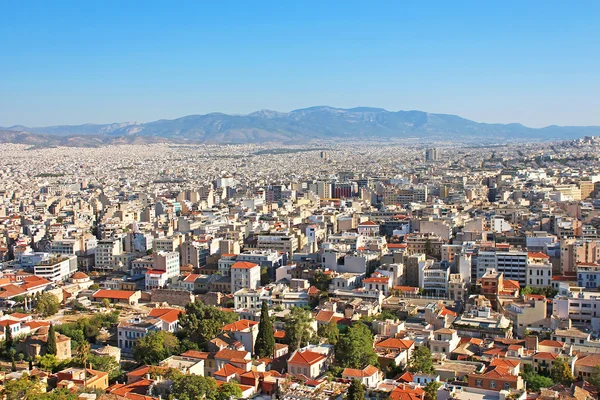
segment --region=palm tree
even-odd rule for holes
[[[87,364],[87,360],[89,356],[90,346],[90,344],[86,341],[82,341],[84,342],[79,343],[76,348],[76,352],[82,363],[84,371],[84,388],[88,387],[87,386],[87,370],[86,372]]]

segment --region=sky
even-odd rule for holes
[[[551,125],[600,125],[600,2],[596,1],[407,1],[175,1],[0,1],[0,126],[22,125],[33,126],[134,121],[143,122],[213,112],[244,114],[261,109],[284,111],[318,105],[349,108],[365,106],[455,114],[481,122],[520,123],[535,127]]]

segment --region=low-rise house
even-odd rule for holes
[[[92,296],[94,300],[99,301],[104,299],[108,299],[112,303],[123,303],[131,305],[136,305],[141,297],[141,292],[139,291],[113,290],[101,289],[96,291]]]
[[[228,332],[233,335],[234,338],[243,344],[245,350],[253,354],[254,352],[254,346],[256,339],[258,335],[258,323],[254,321],[243,319],[226,325],[222,328],[224,332]]]
[[[377,386],[384,378],[382,371],[376,367],[369,365],[363,369],[359,369],[345,368],[342,373],[342,378],[350,380],[357,379],[364,385],[368,388],[373,388]]]
[[[375,350],[378,355],[380,366],[384,368],[393,362],[398,366],[407,366],[410,358],[415,347],[415,342],[412,340],[393,338],[387,338],[375,344]]]
[[[150,311],[148,318],[154,318],[160,320],[162,324],[161,329],[162,330],[173,333],[178,329],[179,325],[179,319],[183,311],[177,309],[165,308],[157,308]]]
[[[34,335],[28,336],[18,341],[16,345],[17,351],[22,353],[35,359],[36,357],[45,355],[47,350],[48,331],[48,327],[40,327]],[[55,333],[56,343],[56,356],[59,361],[71,359],[72,355],[71,350],[71,338],[61,334]]]
[[[460,338],[456,330],[452,329],[443,328],[437,330],[433,332],[433,337],[429,341],[429,348],[432,353],[441,353],[448,356],[457,348],[460,342]]]
[[[101,371],[94,370],[89,368],[84,369],[78,368],[67,368],[67,369],[60,371],[54,375],[57,382],[57,388],[61,389],[61,388],[73,390],[74,389],[81,389],[85,388],[92,389],[104,390],[108,388],[108,373]]]
[[[504,366],[498,366],[490,366],[483,374],[468,374],[468,381],[469,387],[485,389],[496,391],[516,389],[521,391],[524,387],[524,382],[522,377],[511,374],[510,369]]]
[[[326,370],[328,366],[328,356],[309,350],[296,350],[290,357],[287,364],[289,373],[295,375],[303,375],[310,379],[315,379],[322,375]]]

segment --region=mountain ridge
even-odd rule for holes
[[[531,128],[519,123],[502,124],[477,122],[452,114],[429,113],[417,110],[388,111],[382,108],[360,106],[346,109],[327,106],[314,106],[285,112],[263,109],[247,114],[235,114],[213,113],[188,115],[173,119],[162,119],[145,123],[133,122],[122,122],[102,124],[61,125],[42,127],[28,127],[21,125],[0,128],[0,142],[13,143],[26,140],[41,145],[61,145],[66,142],[76,146],[79,141],[82,146],[127,142],[152,143],[159,141],[187,143],[215,143],[222,144],[279,142],[288,143],[330,139],[359,138],[389,139],[418,138],[425,140],[447,140],[451,138],[457,141],[475,140],[480,142],[517,139],[544,140],[574,139],[587,135],[600,135],[600,126],[564,126],[552,125],[541,128]],[[9,132],[24,132],[31,136],[16,136]],[[92,137],[96,138],[92,144],[88,143]]]

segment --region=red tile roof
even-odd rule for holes
[[[296,351],[288,361],[288,363],[306,365],[312,365],[326,358],[325,356],[319,353],[313,352],[308,350],[302,352]]]
[[[92,297],[97,298],[120,299],[128,299],[136,293],[133,291],[117,290],[113,290],[101,289],[94,293]]]
[[[242,319],[226,325],[221,328],[225,331],[241,332],[249,329],[253,326],[258,325],[258,322],[253,321],[244,319]]]
[[[237,261],[230,267],[233,269],[250,269],[258,266],[259,265],[254,263],[242,261]]]

